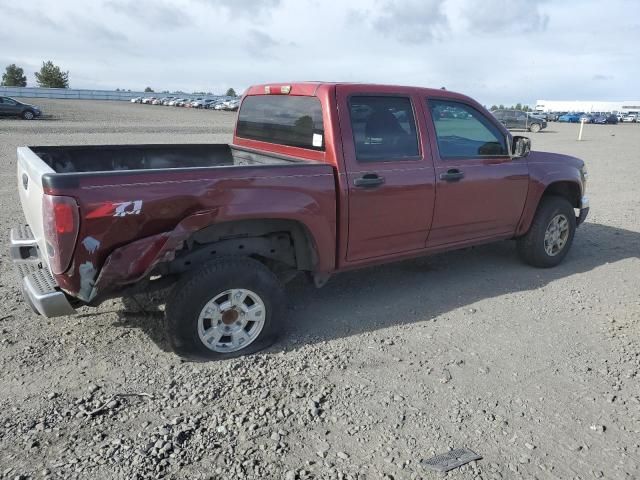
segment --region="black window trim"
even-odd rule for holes
[[[413,99],[413,95],[404,93],[398,93],[386,92],[382,93],[370,92],[357,92],[348,94],[346,99],[349,127],[351,130],[351,135],[353,140],[354,154],[354,159],[359,164],[372,164],[376,163],[389,164],[394,164],[407,161],[416,162],[424,160],[424,155],[422,146],[421,135],[416,109]],[[413,115],[418,149],[418,155],[415,156],[401,157],[385,160],[358,160],[355,144],[355,140],[351,120],[351,113],[350,102],[352,97],[386,97],[405,98],[409,99]]]
[[[456,99],[451,99],[444,97],[437,97],[431,96],[426,98],[426,109],[434,129],[436,149],[437,149],[439,159],[443,161],[458,160],[472,160],[498,158],[511,158],[509,136],[505,135],[496,118],[492,114],[490,118],[485,115],[473,105],[464,101]],[[440,149],[435,122],[429,105],[431,101],[437,101],[461,104],[475,111],[487,120],[487,122],[494,126],[496,130],[503,138],[506,152],[504,155],[500,155],[450,156],[441,156]]]

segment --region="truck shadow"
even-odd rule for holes
[[[305,343],[315,343],[359,334],[383,328],[424,321],[482,300],[516,292],[536,290],[552,282],[591,271],[605,264],[640,257],[640,233],[599,224],[586,223],[579,228],[571,251],[562,264],[552,269],[537,269],[524,264],[518,258],[514,242],[506,241],[337,275],[323,288],[318,290],[311,285],[292,284],[288,291],[290,302],[287,334],[275,348],[287,350]]]
[[[579,228],[571,251],[562,264],[552,269],[538,269],[523,264],[516,255],[515,242],[507,241],[353,271],[335,275],[323,289],[317,289],[309,282],[294,281],[288,285],[289,309],[285,336],[268,351],[287,351],[305,344],[311,344],[360,334],[380,329],[424,321],[482,300],[517,292],[536,290],[558,280],[591,271],[605,264],[640,257],[640,233],[599,224],[586,223]],[[135,300],[124,299],[125,310],[118,312],[120,326],[124,328],[140,328],[162,351],[171,351],[163,328],[164,316],[154,300],[166,298],[166,294],[159,293],[151,297],[137,296]]]

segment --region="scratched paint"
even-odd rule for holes
[[[87,236],[82,242],[82,244],[89,253],[94,253],[100,246],[100,241],[90,236]]]
[[[95,294],[93,291],[93,286],[95,282],[95,277],[96,271],[95,267],[92,262],[87,261],[79,266],[79,273],[81,281],[80,284],[80,290],[78,294],[79,298],[85,301],[90,301]]]

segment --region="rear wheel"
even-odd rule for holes
[[[223,359],[256,352],[272,345],[280,331],[285,312],[285,298],[284,289],[274,274],[261,263],[250,258],[230,257],[210,262],[200,269],[188,274],[177,283],[171,296],[167,303],[166,312],[170,343],[177,354],[186,357],[198,359]]]
[[[29,110],[25,110],[21,115],[24,120],[33,120],[35,117],[35,115],[33,111]]]
[[[540,124],[536,123],[532,123],[534,124],[531,124],[529,129],[532,133],[536,133],[540,131],[541,127],[540,128]]]
[[[576,226],[576,220],[573,208],[566,198],[555,196],[543,197],[540,203],[532,224],[528,232],[517,240],[517,247],[519,255],[527,263],[538,268],[547,268],[555,266],[562,262],[570,248],[574,237]]]

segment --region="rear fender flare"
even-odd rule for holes
[[[119,248],[112,252],[106,260],[93,286],[92,293],[81,300],[89,302],[98,296],[126,285],[135,283],[147,277],[160,263],[169,262],[175,259],[176,252],[184,248],[187,242],[200,232],[204,232],[219,225],[235,223],[228,220],[221,224],[218,210],[201,212],[191,215],[182,220],[172,231],[146,237]],[[299,224],[308,237],[308,244],[312,251],[312,262],[309,266],[319,270],[324,263],[330,260],[326,257],[333,252],[328,252],[321,257],[322,251],[316,236],[307,225],[296,219],[269,219],[265,221],[284,221]],[[241,222],[252,221],[257,222],[266,220],[259,218],[244,218],[236,221]],[[299,256],[304,252],[296,252]],[[335,244],[335,237],[331,243]]]

